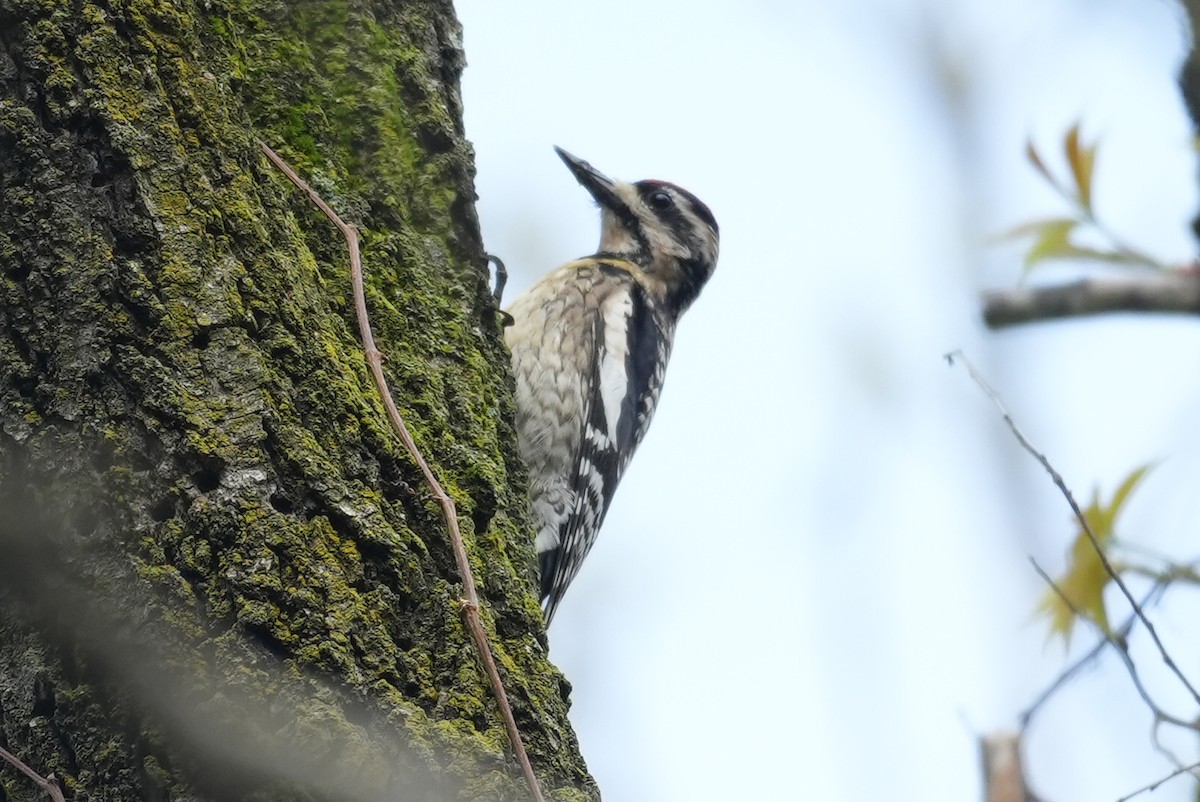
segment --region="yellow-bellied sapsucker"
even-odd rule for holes
[[[661,390],[677,322],[714,271],[718,253],[718,226],[709,208],[690,193],[670,183],[646,180],[631,184],[611,180],[585,162],[556,147],[559,156],[602,208],[602,234],[597,254],[564,264],[541,279],[509,308],[513,321],[506,334],[516,381],[517,427],[520,451],[529,468],[531,500],[536,523],[541,592],[547,624],[591,548],[621,476],[648,427]]]

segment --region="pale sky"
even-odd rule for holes
[[[1069,509],[962,370],[947,368],[942,353],[964,348],[1082,500],[1097,486],[1108,494],[1134,466],[1162,460],[1129,507],[1118,534],[1186,558],[1195,557],[1200,495],[1190,490],[1200,469],[1200,324],[1188,319],[1106,318],[990,333],[979,322],[979,292],[1017,283],[1022,250],[992,235],[1032,218],[1068,211],[1023,160],[1024,139],[1031,135],[1057,166],[1061,136],[1077,119],[1100,144],[1095,189],[1099,211],[1126,239],[1170,262],[1188,261],[1196,250],[1187,225],[1198,205],[1192,136],[1174,82],[1186,41],[1183,13],[1167,0],[732,2],[681,0],[592,4],[459,0],[469,66],[464,81],[467,135],[475,144],[485,246],[510,266],[509,300],[558,263],[593,252],[599,234],[597,210],[551,150],[558,144],[617,178],[673,180],[709,203],[721,225],[722,254],[715,276],[682,324],[655,423],[623,482],[596,548],[566,596],[550,633],[552,657],[574,685],[572,720],[606,802],[752,800],[979,800],[976,735],[1009,726],[1070,659],[1032,614],[1043,589],[1027,557],[1058,573],[1072,534]],[[1171,770],[1150,744],[1150,716],[1111,655],[1052,702],[1029,733],[1025,754],[1034,788],[1049,802],[1115,800]],[[1200,679],[1196,599],[1176,590],[1154,614],[1177,660]],[[1186,718],[1196,713],[1166,680],[1154,682],[1163,704]],[[1187,779],[1139,799],[1177,802],[1191,797]],[[1174,738],[1182,759],[1197,760],[1196,738]],[[1056,282],[1078,271],[1050,267],[1034,280]],[[1153,680],[1158,662],[1135,639],[1135,649]],[[1081,630],[1070,655],[1095,642]]]

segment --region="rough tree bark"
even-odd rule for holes
[[[1194,126],[1200,136],[1200,52],[1196,49],[1197,33],[1200,29],[1200,0],[1180,0],[1186,14],[1190,29],[1190,49],[1180,72],[1180,90],[1187,110]],[[1200,239],[1200,214],[1193,220],[1193,230]]]
[[[55,773],[75,800],[527,799],[455,602],[462,592],[439,514],[388,427],[354,335],[344,245],[334,230],[258,153],[255,136],[273,145],[363,232],[369,303],[400,410],[458,506],[500,664],[538,773],[555,800],[597,798],[566,717],[565,682],[548,662],[533,586],[533,559],[521,469],[515,456],[506,355],[490,299],[473,201],[471,150],[463,135],[458,81],[464,58],[450,0],[175,0],[0,0],[0,742],[43,774]],[[27,779],[0,767],[0,801],[42,798]]]

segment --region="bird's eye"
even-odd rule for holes
[[[674,204],[673,200],[669,194],[663,191],[658,191],[651,195],[649,200],[652,207],[658,210],[664,210],[669,208]]]

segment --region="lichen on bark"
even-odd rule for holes
[[[566,719],[565,682],[548,661],[532,582],[533,560],[521,469],[515,454],[506,356],[489,296],[473,202],[472,155],[461,126],[459,30],[448,2],[344,2],[0,0],[0,555],[0,742],[61,780],[75,799],[526,799],[491,697],[458,616],[459,581],[438,511],[387,426],[354,335],[345,257],[340,237],[257,155],[256,136],[273,145],[362,231],[369,303],[397,403],[435,471],[457,503],[498,658],[537,770],[555,800],[597,798]],[[37,799],[26,779],[0,768],[0,799]]]

